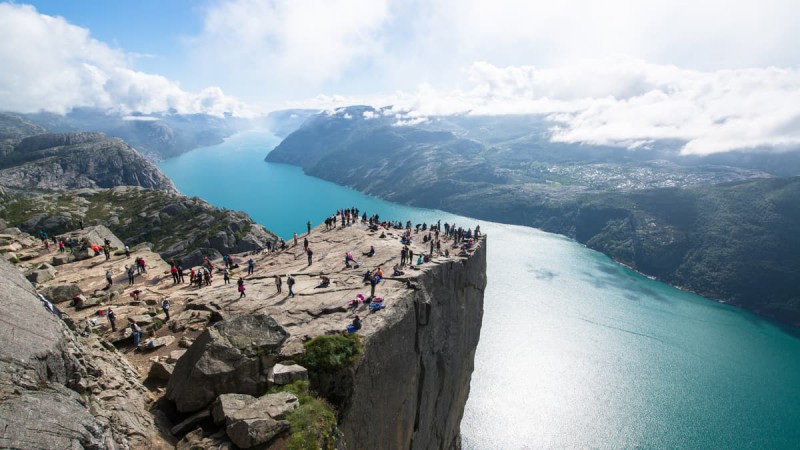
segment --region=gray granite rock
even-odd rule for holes
[[[268,377],[269,382],[278,385],[284,385],[289,384],[297,380],[308,380],[308,372],[306,368],[296,364],[290,365],[286,365],[278,363],[269,370]]]
[[[77,284],[71,283],[61,283],[47,286],[39,291],[53,303],[60,303],[70,301],[75,297],[83,294],[83,292]]]
[[[226,427],[226,432],[233,443],[239,447],[245,449],[268,443],[274,438],[283,432],[289,429],[289,422],[281,420],[277,421],[268,417],[262,418],[235,421]]]
[[[178,362],[168,385],[166,396],[175,403],[178,410],[182,412],[196,411],[206,406],[222,393],[240,393],[258,395],[264,392],[268,386],[266,377],[268,368],[272,366],[282,344],[288,336],[287,331],[270,317],[262,314],[239,316],[220,322],[209,328],[200,335],[189,350]]]
[[[225,424],[227,419],[232,416],[235,412],[256,401],[258,399],[253,396],[245,394],[222,394],[216,399],[211,408],[214,422],[218,424]]]

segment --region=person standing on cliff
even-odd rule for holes
[[[141,333],[141,329],[135,320],[131,320],[131,325],[130,325],[132,332],[134,347],[138,347],[140,345]]]
[[[298,244],[298,236],[296,232],[294,232],[293,235],[294,242],[294,246],[297,246]]]
[[[309,248],[308,247],[306,251],[308,260],[308,265],[309,267],[312,263],[312,257],[313,253],[311,249]]]
[[[409,266],[413,266],[413,258],[414,254],[413,250],[409,247],[408,252],[408,258]]]
[[[180,279],[178,275],[178,270],[177,268],[173,263],[170,268],[170,272],[173,280],[173,284],[178,284]]]
[[[170,307],[170,302],[168,297],[166,297],[162,300],[161,305],[163,312],[164,310],[165,316],[166,316],[165,321],[169,321],[170,319],[169,311]]]
[[[307,221],[307,234],[309,234],[310,235],[312,223],[309,219],[309,221]]]
[[[229,270],[226,266],[223,270],[223,276],[224,284],[229,284],[230,282]]]
[[[254,261],[252,258],[247,261],[248,266],[247,273],[249,275],[253,274],[254,270]]]
[[[306,238],[304,238],[304,251],[308,251],[309,243],[308,239]]]
[[[111,327],[112,331],[113,332],[117,330],[116,327],[115,320],[116,322],[116,317],[114,311],[113,311],[110,306],[107,310],[107,314],[106,315]]]
[[[237,287],[239,294],[240,292],[240,297],[238,298],[246,297],[245,290],[244,280],[240,277],[238,281],[237,282],[238,287]]]
[[[289,289],[289,296],[294,298],[295,294],[293,288],[295,281],[294,277],[290,274],[287,277],[287,285]]]
[[[276,273],[275,278],[275,283],[277,291],[277,293],[281,293],[282,291],[282,279],[280,275]]]
[[[374,298],[375,296],[375,289],[378,282],[379,278],[377,275],[373,275],[375,276],[370,277],[370,286],[371,290],[370,299]]]

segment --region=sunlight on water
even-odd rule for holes
[[[642,277],[567,239],[529,228],[481,222],[482,230],[488,233],[488,279],[483,326],[462,430],[465,449],[570,448],[737,448],[800,448],[800,340],[796,331]],[[303,174],[300,168],[263,162],[264,157],[280,140],[265,131],[238,134],[221,145],[197,150],[159,164],[184,194],[199,196],[220,207],[244,210],[260,223],[285,238],[302,231],[307,220],[318,223],[338,208],[354,206],[385,218],[429,222],[439,219],[473,227],[478,221],[436,211],[391,204]]]

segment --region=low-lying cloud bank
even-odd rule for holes
[[[423,84],[415,93],[400,93],[382,98],[319,97],[304,104],[325,108],[357,103],[392,106],[391,113],[397,115],[399,125],[415,124],[427,117],[460,114],[485,115],[540,114],[552,121],[551,141],[638,147],[654,141],[668,139],[686,142],[681,151],[686,154],[707,154],[737,150],[749,150],[781,152],[800,148],[800,70],[774,67],[724,70],[705,72],[632,60],[586,62],[575,65],[541,69],[531,66],[497,67],[487,63],[475,63],[465,72],[473,87],[467,89],[442,91]]]
[[[176,83],[162,76],[133,70],[130,61],[131,56],[92,38],[88,30],[68,23],[64,18],[39,14],[33,6],[0,3],[0,60],[5,68],[0,71],[0,109],[21,112],[48,111],[62,113],[76,107],[92,107],[115,110],[124,113],[135,111],[145,113],[172,111],[185,114],[202,113],[221,116],[228,112],[237,115],[248,115],[253,111],[242,102],[224,94],[219,87],[209,87],[197,92],[187,92]]]

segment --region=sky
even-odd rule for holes
[[[167,110],[248,116],[291,107],[332,108],[353,104],[391,105],[417,121],[439,114],[542,114],[553,122],[551,140],[637,147],[660,138],[684,141],[683,152],[701,154],[735,150],[784,151],[800,148],[800,4],[795,0],[561,0],[216,0],[60,1],[0,2],[0,110],[64,112],[85,106],[148,114]]]

